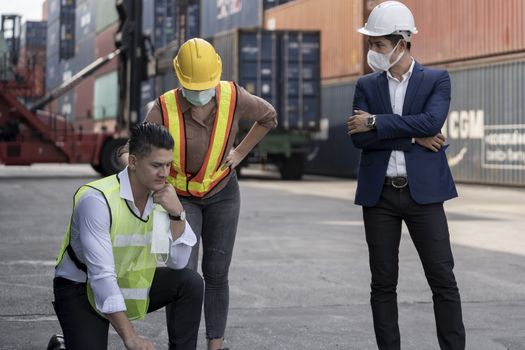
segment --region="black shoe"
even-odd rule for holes
[[[66,349],[64,339],[62,335],[56,334],[54,335],[53,335],[49,341],[47,348],[47,350],[64,350]]]

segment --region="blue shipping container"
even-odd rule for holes
[[[59,46],[59,55],[60,59],[68,59],[74,56],[75,52],[75,11],[76,9],[75,0],[61,0],[60,7],[60,17],[59,19],[60,23]]]
[[[59,20],[60,16],[60,6],[61,0],[47,0],[47,15],[48,15],[47,20],[48,24]]]
[[[211,37],[222,32],[238,28],[254,28],[262,26],[263,14],[263,9],[262,0],[247,0],[225,1],[218,0],[216,1],[203,1],[201,4],[201,33],[203,37]]]
[[[42,49],[46,48],[46,40],[47,26],[47,22],[43,21],[28,21],[24,23],[22,28],[21,43],[22,47],[29,49]]]
[[[286,130],[315,130],[319,129],[320,106],[320,33],[313,31],[276,31],[254,30],[237,30],[217,35],[211,39],[222,59],[223,65],[223,79],[236,81],[249,92],[265,99],[274,106],[278,114],[280,128]]]
[[[94,32],[89,36],[84,36],[82,40],[78,41],[75,46],[75,55],[68,61],[71,70],[73,74],[77,73],[93,62],[96,58],[95,57],[95,34]]]
[[[155,91],[155,79],[150,79],[141,83],[141,110],[140,121],[143,121],[147,114],[150,108],[150,103],[155,100],[156,96]]]
[[[81,41],[87,38],[95,35],[96,27],[96,1],[92,0],[87,0],[78,3],[76,7],[75,18],[76,25],[75,28],[75,35],[76,41]]]
[[[188,5],[187,11],[186,22],[186,35],[183,41],[191,39],[191,38],[200,37],[200,1],[193,1],[196,3]]]

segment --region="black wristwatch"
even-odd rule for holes
[[[366,126],[371,130],[376,129],[376,116],[374,115],[372,115],[368,117],[366,121]]]
[[[184,221],[186,218],[186,214],[184,210],[182,210],[179,215],[176,215],[168,214],[170,220],[177,221]]]

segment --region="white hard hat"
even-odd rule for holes
[[[415,26],[414,18],[409,8],[400,2],[396,1],[385,1],[374,8],[370,14],[368,20],[362,28],[358,29],[359,33],[370,36],[384,36],[394,34],[402,35],[407,42],[410,41],[410,33],[415,34],[418,32]]]

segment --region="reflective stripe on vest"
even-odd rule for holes
[[[164,125],[167,126],[174,140],[174,156],[168,182],[172,184],[179,195],[188,196],[203,197],[231,172],[231,168],[220,169],[225,153],[232,126],[237,97],[234,83],[221,81],[216,90],[218,102],[218,107],[207,153],[203,163],[198,173],[193,177],[186,175],[186,143],[184,119],[180,106],[180,89],[171,90],[160,97],[164,120]]]
[[[102,179],[94,181],[81,187],[74,196],[74,208],[78,205],[79,200],[90,191],[96,190],[103,194],[110,209],[111,222],[109,235],[111,240],[117,281],[125,301],[127,315],[130,320],[143,319],[146,315],[149,304],[149,292],[157,264],[156,254],[151,254],[151,233],[153,226],[153,213],[151,213],[147,221],[137,217],[130,209],[125,200],[120,197],[120,185],[116,174]],[[70,224],[66,232],[62,246],[57,258],[57,266],[62,259],[70,240]],[[97,311],[92,290],[88,282],[87,294],[91,305]]]

